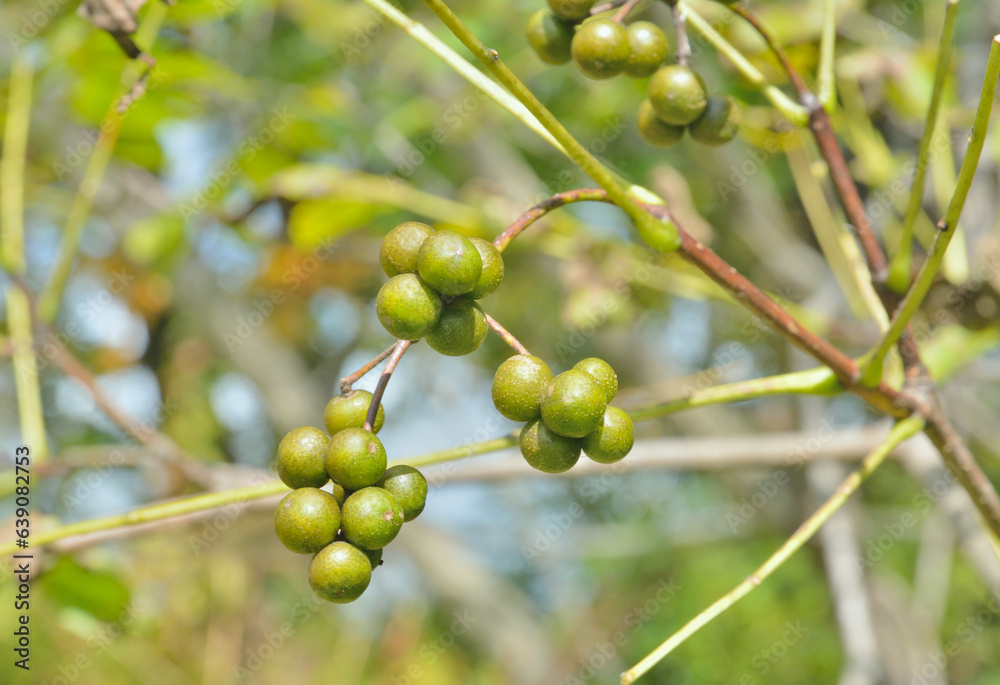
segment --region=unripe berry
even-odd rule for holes
[[[549,6],[553,12],[563,18],[576,20],[584,18],[588,16],[594,4],[594,0],[548,0]]]
[[[592,79],[607,79],[619,74],[626,66],[630,53],[627,30],[620,24],[609,19],[595,19],[583,23],[577,30],[571,45],[572,56],[580,71]]]
[[[420,278],[429,286],[442,295],[457,296],[470,292],[476,285],[482,273],[482,260],[477,249],[469,240],[460,234],[449,231],[440,231],[427,239],[422,245],[418,254],[417,267]]]
[[[333,397],[326,406],[324,412],[324,423],[329,434],[334,435],[345,428],[354,427],[360,428],[364,425],[372,399],[372,393],[364,390],[353,390],[345,394]],[[380,403],[376,416],[373,432],[378,433],[384,423],[385,415],[384,408]]]
[[[629,25],[627,30],[630,53],[624,69],[626,75],[635,78],[642,78],[650,76],[659,68],[669,55],[669,44],[665,34],[657,25],[647,21],[639,21]]]
[[[274,527],[276,535],[285,547],[296,553],[314,553],[333,542],[341,525],[341,513],[339,505],[333,495],[317,488],[303,487],[290,492],[279,503],[274,515]]]
[[[583,371],[569,370],[555,377],[543,397],[541,404],[541,416],[546,426],[554,432],[570,438],[581,438],[594,430],[601,423],[607,404],[606,391],[596,380]]]
[[[478,349],[486,336],[488,328],[484,313],[475,301],[462,299],[444,306],[437,325],[427,334],[426,339],[431,348],[444,355],[457,356],[468,354]]]
[[[378,486],[389,492],[403,509],[404,521],[410,521],[417,517],[424,510],[428,489],[427,482],[423,475],[416,468],[406,465],[397,465],[388,469],[378,483]]]
[[[670,65],[659,69],[651,78],[648,85],[648,93],[649,99],[658,116],[666,123],[677,126],[687,125],[699,117],[707,106],[707,96],[704,84],[699,76],[690,68],[679,65]]]
[[[404,521],[404,510],[389,492],[379,487],[369,487],[358,491],[349,496],[342,510],[341,526],[344,537],[353,544],[363,549],[370,550],[380,549],[390,543],[397,535]]]
[[[676,126],[668,124],[659,118],[648,98],[641,103],[638,112],[637,122],[640,135],[647,143],[657,147],[672,147],[681,141],[686,130],[686,126]]]
[[[529,44],[542,61],[554,65],[561,65],[567,63],[571,58],[571,43],[574,33],[574,26],[548,9],[540,9],[529,18],[526,28],[526,34]]]
[[[548,473],[561,473],[568,470],[578,462],[581,451],[581,440],[574,438],[564,437],[550,430],[539,418],[526,424],[522,430],[519,439],[519,446],[522,454],[529,465],[538,470]]]
[[[539,358],[531,355],[518,355],[510,358],[501,364],[495,375],[492,386],[492,398],[495,406],[500,413],[507,418],[516,421],[528,421],[539,417],[541,400],[552,379],[552,373],[548,366]]]
[[[479,253],[482,261],[482,272],[476,284],[471,291],[464,296],[476,300],[482,299],[495,291],[502,281],[505,270],[504,263],[500,251],[490,242],[477,237],[469,238]]]
[[[359,598],[367,588],[370,582],[372,569],[369,559],[362,551],[346,542],[334,542],[321,550],[310,562],[308,575],[310,586],[317,595],[328,601],[336,603],[349,603]]]
[[[405,340],[418,340],[428,333],[436,324],[440,315],[442,307],[439,294],[414,274],[407,273],[395,276],[382,286],[376,299],[376,313],[384,328],[394,337]]]
[[[601,425],[581,440],[584,452],[594,461],[599,463],[610,464],[621,460],[630,452],[634,444],[634,426],[630,417],[622,410],[616,407],[607,407]]]
[[[718,146],[730,141],[737,135],[741,118],[740,108],[732,96],[714,96],[709,98],[705,110],[700,117],[690,124],[689,129],[692,138],[701,143],[712,146]]]
[[[402,273],[415,273],[417,269],[417,254],[424,241],[435,232],[430,226],[416,221],[408,221],[398,225],[387,234],[381,243],[379,255],[380,264],[387,276],[392,277]]]
[[[361,428],[347,428],[331,437],[325,461],[327,471],[331,478],[347,490],[357,490],[374,485],[384,474],[387,463],[387,457],[383,445],[374,434]]]
[[[601,384],[605,391],[606,395],[606,401],[609,402],[615,397],[618,387],[618,380],[617,375],[612,367],[605,361],[596,357],[582,360],[573,366],[574,369],[581,371],[589,375]]]
[[[320,488],[329,480],[324,463],[328,442],[327,435],[315,427],[299,427],[286,434],[279,444],[276,457],[276,468],[280,479],[291,488],[313,487]]]

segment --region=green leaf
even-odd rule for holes
[[[46,594],[59,604],[78,608],[105,622],[111,622],[117,619],[125,609],[130,599],[130,594],[126,586],[113,574],[89,570],[80,565],[69,556],[64,556],[59,558],[55,564],[40,580]]]

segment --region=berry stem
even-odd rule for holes
[[[912,416],[895,424],[884,442],[867,455],[859,468],[850,474],[839,486],[831,497],[818,509],[754,572],[733,589],[695,617],[648,655],[621,676],[621,684],[629,685],[639,678],[699,630],[728,609],[758,586],[800,549],[833,514],[837,512],[899,444],[922,429],[925,423],[921,417]]]
[[[625,20],[630,13],[641,0],[626,0],[612,18],[612,21],[623,25]]]
[[[606,192],[598,188],[585,188],[571,190],[556,194],[538,203],[521,215],[500,234],[493,241],[493,245],[501,252],[524,230],[541,217],[553,210],[575,202],[588,201],[611,202]]]
[[[489,328],[497,334],[511,347],[519,354],[526,355],[530,355],[530,352],[506,329],[498,322],[487,314],[484,314]]]
[[[390,378],[401,358],[413,341],[403,340],[399,340],[391,349],[392,351],[375,388],[363,429],[371,431],[376,419],[379,406],[386,387]]]
[[[356,371],[349,375],[344,377],[339,380],[339,388],[342,394],[349,393],[352,389],[354,383],[356,382],[384,360],[395,350],[400,341],[397,341],[370,361]]]
[[[594,16],[614,9],[623,5],[628,0],[613,0],[613,1],[595,5],[590,11],[590,16]]]
[[[691,55],[691,48],[687,33],[687,10],[675,2],[671,5],[673,16],[673,22],[675,26],[677,38],[677,47],[676,56],[678,64],[685,67],[688,66]]]

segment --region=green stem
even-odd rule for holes
[[[959,174],[955,190],[944,216],[938,224],[939,232],[936,236],[927,258],[906,296],[895,312],[889,329],[872,354],[862,373],[861,382],[870,388],[881,379],[884,360],[890,349],[896,344],[907,325],[922,303],[942,264],[946,250],[957,228],[959,219],[974,177],[984,144],[1000,71],[1000,36],[995,36],[992,42],[983,86],[973,128]]]
[[[63,291],[70,275],[82,232],[85,226],[105,172],[109,164],[123,121],[123,115],[116,110],[120,95],[120,91],[113,99],[100,126],[100,132],[77,192],[70,206],[56,262],[45,286],[40,295],[38,309],[40,320],[50,325],[57,316]],[[151,44],[166,14],[166,5],[162,3],[152,3],[137,33],[137,41],[141,44]],[[125,69],[129,72],[133,65],[129,64]]]
[[[843,389],[832,370],[826,367],[818,367],[813,369],[757,379],[726,384],[695,390],[683,398],[666,402],[659,402],[641,406],[627,411],[633,421],[644,421],[688,409],[724,403],[736,402],[763,397],[784,394],[802,394],[835,395],[841,393]]]
[[[891,261],[887,284],[891,289],[900,294],[904,294],[910,283],[914,225],[922,205],[926,175],[929,166],[930,146],[935,134],[938,115],[951,60],[955,22],[960,0],[948,0],[937,53],[937,65],[932,93],[923,134],[919,145],[915,170],[907,209],[902,223],[900,239],[896,252]]]
[[[901,442],[922,429],[924,421],[921,417],[911,416],[895,424],[882,444],[866,456],[860,467],[846,478],[828,500],[788,538],[785,543],[754,572],[732,590],[699,614],[653,651],[621,676],[621,684],[626,685],[634,682],[704,626],[720,615],[758,586],[800,549],[831,516],[838,511],[849,498]]]
[[[451,10],[442,0],[424,0],[428,6],[464,45],[468,48],[514,97],[518,99],[562,146],[571,160],[575,163],[607,192],[612,201],[627,213],[633,221],[641,237],[653,248],[662,252],[674,252],[680,247],[680,239],[676,227],[672,221],[655,217],[641,207],[634,198],[596,158],[583,146],[572,135],[503,62],[496,51],[487,47]]]
[[[23,274],[26,268],[24,256],[24,185],[25,165],[31,106],[33,70],[24,52],[17,54],[11,68],[9,106],[3,141],[3,156],[0,162],[0,245],[0,260],[5,268],[15,274]]]
[[[836,0],[824,0],[824,9],[817,80],[817,96],[823,108],[830,112],[836,107],[835,55],[836,35]]]
[[[777,87],[769,83],[765,76],[747,60],[745,56],[712,27],[710,23],[693,10],[687,2],[679,0],[677,4],[684,9],[688,25],[700,34],[721,53],[727,57],[741,74],[754,86],[761,90],[776,109],[795,126],[804,127],[809,124],[809,113],[807,109],[793,100]]]
[[[33,347],[31,309],[27,294],[18,285],[10,285],[7,291],[6,300],[13,352],[13,366],[15,373],[15,383],[22,438],[31,451],[34,463],[43,463],[48,457],[44,415],[41,399],[37,361]]]

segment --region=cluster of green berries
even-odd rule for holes
[[[499,285],[505,272],[501,254],[491,242],[478,238],[467,238],[452,231],[437,231],[423,223],[409,221],[398,225],[387,234],[380,247],[380,263],[389,280],[379,291],[376,301],[376,313],[381,323],[390,334],[399,339],[413,341],[424,338],[433,349],[445,355],[458,356],[471,353],[479,347],[486,335],[488,327],[484,313],[476,301],[490,295]]]
[[[634,426],[627,414],[619,408],[607,406],[618,388],[617,376],[609,363],[597,358],[583,359],[570,370],[554,376],[548,366],[538,357],[521,354],[506,360],[497,370],[492,387],[493,402],[499,412],[511,420],[527,422],[520,434],[519,444],[522,455],[533,468],[549,473],[564,473],[577,463],[582,452],[596,462],[608,464],[620,461],[630,452],[634,443]]]
[[[280,479],[294,490],[281,500],[274,514],[274,530],[282,543],[293,552],[314,555],[309,566],[309,583],[316,594],[331,602],[346,603],[357,600],[369,585],[373,569],[382,564],[382,549],[396,537],[405,521],[413,520],[423,511],[427,494],[427,481],[417,469],[402,464],[388,469],[385,449],[376,435],[384,421],[384,411],[380,405],[373,431],[363,428],[372,397],[367,391],[353,391],[333,398],[324,411],[324,422],[328,432],[312,427],[298,427],[284,436],[277,449],[276,466]],[[332,479],[332,492],[321,489]]]
[[[695,140],[706,145],[721,145],[735,137],[740,123],[740,112],[736,101],[730,96],[708,96],[704,83],[698,74],[684,65],[663,65],[670,53],[669,42],[664,32],[653,22],[639,21],[625,25],[613,19],[597,16],[590,18],[594,0],[549,0],[549,8],[540,10],[530,17],[526,29],[528,42],[541,60],[549,64],[562,65],[572,60],[582,73],[591,79],[607,79],[623,73],[632,78],[650,78],[647,97],[638,110],[638,126],[641,137],[654,146],[665,147],[677,144],[687,130]]]

